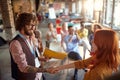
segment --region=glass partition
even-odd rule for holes
[[[106,17],[105,21],[106,19],[105,24],[106,24],[110,26],[111,26],[112,16],[112,10],[113,4],[113,0],[107,0],[106,9],[106,14],[105,12],[106,16],[105,19]]]
[[[114,12],[113,23],[113,29],[120,29],[120,9],[119,11],[120,7],[120,0],[115,0]]]

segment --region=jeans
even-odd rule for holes
[[[72,51],[68,53],[68,58],[75,60],[82,60],[81,55],[80,57],[79,53]],[[75,69],[74,74],[74,79],[77,80],[78,76],[78,69]]]

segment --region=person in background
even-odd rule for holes
[[[68,54],[68,58],[72,59],[73,60],[81,60],[82,59],[80,55],[79,44],[79,40],[80,40],[78,35],[79,34],[75,33],[75,31],[72,24],[68,26],[68,35],[65,36],[63,42],[64,40],[64,42],[66,46],[66,50],[65,50]],[[79,69],[75,68],[73,79],[76,80],[77,80],[78,76],[78,70]]]
[[[50,43],[56,41],[57,41],[57,34],[56,30],[53,26],[53,23],[48,23],[48,30],[46,34],[46,47],[50,48],[49,47]]]
[[[38,28],[38,21],[37,16],[34,16],[33,24],[34,24],[32,28],[33,32],[31,37],[33,42],[34,46],[37,47],[40,53],[43,52],[42,38],[42,34],[40,30],[36,29]]]
[[[56,22],[56,27],[61,26],[62,18],[61,20],[60,15],[57,15]]]
[[[50,68],[48,69],[41,68],[40,65],[38,58],[36,54],[36,52],[37,52],[35,48],[31,37],[33,33],[34,22],[34,18],[33,14],[29,13],[22,13],[17,17],[16,21],[16,25],[15,27],[18,32],[19,32],[10,42],[9,51],[10,49],[11,62],[12,78],[14,78],[16,80],[40,80],[40,76],[37,75],[37,73],[42,72],[50,72]]]
[[[86,72],[84,78],[84,80],[103,80],[107,77],[112,75],[112,73],[118,71],[118,67],[120,63],[120,55],[118,49],[119,51],[118,42],[118,36],[116,32],[112,30],[97,30],[94,34],[94,40],[92,41],[92,45],[95,50],[94,55],[93,54],[90,58],[83,60],[79,60],[75,62],[69,64],[63,65],[53,68],[52,72],[55,73],[58,71],[65,69],[74,68],[80,69],[85,68],[89,68],[89,71]]]
[[[43,48],[41,36],[41,32],[35,28],[37,27],[35,26],[32,27],[33,31],[32,36],[30,36],[31,39],[33,43],[34,47],[35,51],[36,49],[36,54],[38,58],[40,65],[41,68],[44,68],[44,62],[48,61],[49,58],[43,56],[42,51],[43,53]],[[44,79],[42,80],[46,80],[44,75],[40,72],[41,73],[37,73],[38,79],[36,80],[41,80],[42,77]]]
[[[92,32],[89,36],[89,42],[91,46],[90,55],[94,54],[94,48],[92,48],[92,41],[94,38],[94,34],[97,30],[102,29],[104,28],[98,23],[94,23],[95,24],[92,24],[91,30]]]
[[[88,36],[88,29],[85,28],[84,23],[82,20],[80,23],[81,27],[78,31],[77,29],[77,32],[80,38],[80,42],[83,46],[83,52],[84,56],[83,54],[83,59],[85,59],[85,55],[87,50],[90,51],[91,49],[91,47],[89,43]]]
[[[94,23],[93,25],[92,23],[91,30],[92,32],[89,36],[89,40],[90,46],[92,44],[91,41],[93,40],[95,31],[100,30],[98,29],[103,29],[103,27],[98,23]]]
[[[64,22],[62,25],[61,32],[61,47],[62,45],[64,52],[66,49],[66,47],[64,41],[65,36],[69,35],[68,34],[67,25],[68,24]]]

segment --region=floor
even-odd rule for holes
[[[0,46],[0,80],[15,80],[11,78],[11,71],[10,68],[11,70],[10,63],[10,58],[9,51],[8,47],[9,47],[7,43],[6,45]],[[46,77],[46,80],[71,80],[71,78],[73,75],[74,69],[69,69],[67,70],[61,71],[55,74],[44,73],[45,77]],[[61,60],[57,60],[53,59],[47,63],[47,67],[50,67],[50,65],[57,65],[55,66],[60,65],[61,65],[69,63],[69,62],[71,62],[66,59],[64,62],[64,63],[61,64]],[[47,27],[46,23],[42,23],[39,25],[39,29],[42,33],[43,44],[45,44],[45,35],[47,28]],[[84,74],[85,73],[84,70],[80,69],[82,70],[79,70],[79,80],[83,80]],[[85,58],[89,57],[89,54],[85,55],[88,56]],[[5,35],[1,35],[0,33],[0,36],[4,36]],[[81,47],[80,47],[81,49],[83,48]]]

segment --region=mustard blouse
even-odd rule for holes
[[[108,67],[108,65],[103,62],[104,63],[101,63],[95,67],[85,73],[84,80],[104,80],[104,79],[112,74],[112,69]],[[85,67],[89,66],[92,62],[92,57],[89,58],[85,60],[81,60],[77,61],[74,63],[76,68],[79,69],[85,68]]]

